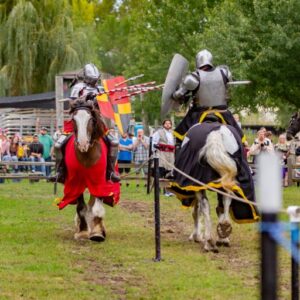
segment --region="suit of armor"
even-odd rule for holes
[[[205,119],[218,120],[223,123],[231,125],[235,127],[243,140],[244,138],[242,131],[236,122],[231,113],[227,108],[227,89],[226,84],[232,80],[230,71],[226,65],[214,67],[212,64],[212,55],[206,49],[197,53],[196,62],[197,69],[184,77],[182,82],[178,89],[173,94],[173,99],[180,103],[187,103],[191,98],[192,100],[191,107],[187,114],[175,130],[174,133],[178,141],[182,141],[186,133],[194,124],[203,122]]]
[[[71,91],[70,95],[70,99],[74,100],[80,97],[88,95],[95,96],[104,91],[103,87],[97,84],[97,83],[100,78],[100,74],[97,68],[93,64],[89,64],[85,66],[83,71],[84,75],[84,82],[80,82],[74,85]],[[116,182],[120,181],[120,177],[115,174],[115,165],[117,160],[119,143],[118,139],[112,134],[108,130],[104,139],[108,147],[107,166],[107,171],[106,169],[107,176],[107,180],[112,180],[110,181]],[[65,172],[64,163],[64,154],[62,151],[62,161],[58,164],[62,167],[58,169],[58,173],[55,179],[59,182],[64,182],[64,177]],[[62,135],[59,139],[55,145],[55,149],[59,150],[66,144],[67,140],[67,136]],[[108,127],[106,123],[102,117],[103,123],[107,129]]]

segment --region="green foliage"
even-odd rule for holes
[[[6,72],[1,72],[0,83],[3,91],[5,88],[4,84],[9,87],[9,95],[16,95],[46,91],[54,88],[54,83],[55,75],[64,71],[78,69],[86,62],[93,59],[94,55],[94,47],[91,47],[94,39],[90,39],[92,29],[94,25],[94,5],[85,0],[68,2],[64,0],[52,1],[30,1],[20,0],[12,9],[2,23],[4,29],[0,34],[7,43],[2,43],[0,47],[1,59],[1,66],[5,68]]]
[[[0,2],[0,37],[1,41],[0,48],[0,84],[1,94],[16,95],[53,89],[55,75],[63,71],[81,68],[84,63],[92,61],[104,71],[116,75],[122,74],[127,77],[142,74],[146,74],[141,81],[155,81],[163,84],[171,59],[175,53],[180,53],[190,61],[190,70],[194,69],[195,54],[204,47],[214,53],[214,64],[228,64],[235,80],[249,79],[253,83],[248,86],[231,87],[231,98],[230,107],[237,111],[247,107],[254,111],[260,106],[279,108],[279,119],[284,120],[291,111],[300,107],[300,87],[298,83],[300,68],[299,58],[300,48],[300,2],[296,0],[263,1],[251,0],[197,0],[152,0],[102,0],[68,0],[46,1],[30,0],[10,1],[6,0]],[[145,94],[142,110],[151,121],[159,118],[160,102],[160,94],[157,92]],[[142,111],[141,103],[135,101],[134,105],[137,115]]]

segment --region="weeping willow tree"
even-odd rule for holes
[[[72,70],[80,68],[85,62],[93,60],[94,52],[90,42],[94,24],[94,4],[86,0],[77,0],[71,1],[61,0],[53,1],[49,0],[39,1],[30,1],[20,0],[11,9],[9,13],[2,6],[2,11],[6,12],[2,20],[0,36],[2,42],[0,46],[0,94],[19,95],[24,94],[42,92],[53,88],[55,75],[63,71]]]

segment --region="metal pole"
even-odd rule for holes
[[[160,234],[160,201],[159,180],[159,158],[155,154],[154,161],[154,203],[155,223],[155,257],[154,261],[161,261],[161,255]]]
[[[260,203],[262,225],[261,236],[261,300],[277,300],[277,248],[276,241],[272,238],[270,230],[271,230],[276,226],[277,216],[282,206],[281,174],[281,167],[279,157],[274,153],[263,153],[258,156],[258,175],[257,179],[258,199]]]
[[[291,277],[292,293],[292,300],[298,300],[299,298],[299,266],[298,262],[299,258],[299,254],[297,258],[296,258],[292,256],[291,262],[292,268],[291,272],[292,278]],[[297,245],[297,249],[298,249],[299,237],[299,223],[293,223],[295,222],[291,223],[292,228],[291,231],[291,239],[292,245]],[[298,255],[298,250],[297,253]]]
[[[292,295],[291,299],[294,300],[299,300],[299,254],[298,250],[299,240],[299,233],[300,211],[300,207],[294,206],[290,206],[287,210],[288,213],[290,218],[291,232],[291,238],[292,254],[293,254],[291,258],[291,285]],[[296,246],[297,251],[293,251],[293,250]],[[297,255],[296,257],[294,256]]]
[[[277,285],[277,250],[276,243],[272,237],[271,237],[269,232],[262,231],[261,236],[261,300],[273,300],[277,299],[277,291],[276,293]],[[267,213],[263,213],[261,217],[264,224],[270,225],[277,223],[277,214]]]
[[[151,169],[152,159],[149,158],[152,156],[152,145],[153,139],[151,135],[149,145],[149,155],[148,153],[149,157],[148,166],[147,183],[147,194],[151,193],[150,192],[150,187],[151,181],[150,183],[151,175]]]

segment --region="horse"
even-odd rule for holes
[[[287,140],[289,141],[292,140],[295,136],[300,130],[300,112],[297,112],[292,115],[290,120],[288,129],[286,131]]]
[[[66,148],[65,162],[67,169],[67,173],[64,191],[64,197],[58,205],[60,209],[64,208],[67,204],[76,204],[76,208],[75,223],[76,231],[74,235],[74,239],[89,239],[93,241],[101,242],[105,240],[106,236],[106,228],[103,220],[105,215],[104,199],[110,197],[111,191],[114,184],[106,182],[106,146],[103,140],[105,133],[105,126],[101,118],[100,113],[93,101],[84,97],[73,100],[70,104],[70,113],[73,124],[73,135],[67,143]],[[85,203],[83,193],[86,187],[90,190],[90,198],[87,204]],[[116,185],[118,194],[119,185]],[[101,182],[102,186],[98,186]]]
[[[216,122],[206,122],[194,125],[188,132],[182,143],[182,145],[176,158],[175,166],[181,171],[198,180],[207,184],[203,186],[197,184],[183,174],[175,170],[175,181],[171,184],[170,191],[176,194],[184,206],[193,206],[193,210],[192,214],[194,223],[194,227],[192,232],[188,240],[204,244],[204,251],[219,252],[218,247],[221,246],[229,247],[232,228],[230,214],[236,222],[241,223],[245,221],[254,222],[258,220],[258,216],[255,208],[251,203],[254,199],[254,187],[249,167],[244,157],[243,148],[240,137],[234,127]],[[228,194],[222,195],[218,193],[218,206],[216,210],[218,215],[217,240],[213,234],[210,204],[206,192],[208,186],[220,189]],[[243,197],[248,204],[232,200],[231,196],[234,192]],[[204,220],[204,231],[203,229],[202,216]],[[241,205],[244,206],[241,210]]]

